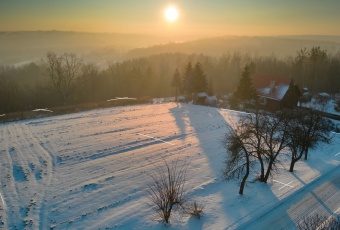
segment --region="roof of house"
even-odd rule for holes
[[[209,101],[217,101],[217,97],[215,96],[207,96],[206,100]]]
[[[330,94],[323,92],[321,93],[319,93],[318,96],[323,97],[330,97]]]
[[[205,92],[200,92],[196,94],[198,95],[196,96],[201,97],[206,97],[209,95]]]
[[[253,85],[257,91],[258,95],[259,96],[276,100],[282,100],[284,96],[287,92],[290,84],[291,78],[283,77],[279,77],[271,75],[261,74],[256,74],[252,76],[253,84]]]

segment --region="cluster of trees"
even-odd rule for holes
[[[291,161],[289,171],[293,172],[295,164],[303,157],[307,161],[309,149],[314,148],[321,143],[328,143],[331,139],[330,132],[333,126],[332,122],[313,109],[296,109],[292,110],[284,110],[271,114],[257,111],[256,113],[243,115],[235,127],[231,127],[229,131],[226,135],[223,142],[228,153],[228,157],[226,161],[226,168],[224,172],[226,179],[240,179],[240,185],[239,194],[243,194],[245,185],[248,177],[252,171],[256,172],[259,181],[266,183],[273,172],[277,170],[280,163],[280,156],[286,152],[290,155]]]
[[[218,95],[223,95],[233,92],[239,82],[240,74],[247,63],[253,63],[257,72],[293,77],[300,87],[307,87],[315,92],[322,91],[330,93],[337,93],[340,87],[340,54],[331,55],[319,47],[314,47],[309,50],[305,49],[298,51],[295,56],[284,59],[278,59],[275,55],[265,56],[255,56],[238,53],[227,53],[223,55],[214,57],[201,54],[195,54],[169,53],[131,59],[119,62],[112,62],[102,66],[88,63],[73,54],[57,54],[50,51],[40,63],[32,63],[21,66],[0,66],[0,112],[4,113],[27,110],[38,107],[49,107],[67,104],[76,104],[102,101],[117,96],[140,97],[163,97],[172,96],[177,92],[189,94],[193,92],[204,91]],[[249,75],[253,73],[253,67],[249,66]],[[181,80],[176,83],[176,73]],[[173,87],[174,83],[178,87]],[[176,69],[180,70],[174,73]]]
[[[192,94],[202,92],[206,92],[208,88],[208,84],[202,66],[200,62],[196,62],[195,66],[193,67],[191,63],[192,62],[189,62],[185,69],[183,77],[182,78],[177,68],[174,73],[171,85],[176,88],[176,100],[177,102],[177,98],[178,92],[182,93],[186,93],[186,94],[191,96]]]
[[[307,87],[313,92],[317,92],[326,91],[330,93],[339,93],[339,81],[340,69],[339,67],[340,63],[339,56],[335,56],[333,57],[327,54],[327,51],[322,49],[319,47],[313,47],[309,50],[305,48],[298,51],[294,61],[294,76],[299,84],[303,87]]]

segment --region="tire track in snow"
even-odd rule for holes
[[[2,166],[1,174],[6,175],[6,181],[2,182],[3,193],[2,193],[6,203],[6,210],[4,210],[4,219],[2,220],[4,223],[4,227],[8,227],[18,218],[17,213],[19,212],[18,205],[18,201],[19,199],[17,190],[15,185],[15,181],[13,175],[13,161],[11,155],[15,149],[15,146],[10,142],[12,133],[9,125],[5,126],[0,126],[4,129],[2,133],[5,150],[2,151],[6,154],[2,158]]]
[[[21,228],[30,227],[36,229],[41,227],[39,223],[41,223],[40,217],[41,215],[40,211],[43,206],[45,191],[51,181],[52,175],[52,164],[50,155],[41,147],[28,128],[24,123],[7,125],[7,129],[9,134],[6,141],[8,146],[11,146],[9,153],[9,160],[12,164],[8,164],[12,169],[13,187],[12,191],[8,191],[5,196],[9,198],[8,206],[9,227],[17,227]],[[12,211],[18,215],[13,215],[11,211]],[[12,194],[13,190],[16,191]]]
[[[39,157],[46,160],[44,161],[47,162],[46,167],[46,171],[44,175],[46,179],[43,188],[41,200],[42,201],[40,210],[39,215],[39,222],[42,224],[38,226],[40,229],[44,229],[45,206],[46,189],[48,188],[51,183],[54,172],[54,168],[53,157],[40,143],[33,135],[28,126],[25,125],[25,132],[29,137],[34,146],[38,149],[37,153],[41,153]]]
[[[266,212],[240,226],[239,229],[246,229],[250,228],[255,229],[270,229],[274,226],[276,226],[280,229],[295,229],[298,222],[305,216],[312,215],[315,213],[331,215],[331,213],[336,213],[340,206],[340,180],[339,176],[340,170],[340,164],[329,172],[323,175],[314,181],[306,185],[289,196],[280,201],[280,202],[271,208],[266,210]]]

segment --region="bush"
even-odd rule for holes
[[[178,159],[170,165],[163,159],[164,163],[164,167],[155,166],[154,172],[150,175],[151,181],[148,185],[148,197],[154,207],[154,209],[161,221],[168,223],[170,219],[172,210],[179,207],[183,208],[187,200],[187,196],[189,190],[186,184],[186,180],[187,162],[186,162],[181,166],[178,165],[179,162]]]
[[[195,200],[193,203],[188,203],[190,204],[186,205],[185,209],[186,213],[187,213],[192,216],[198,219],[200,219],[202,212],[204,208],[204,207],[201,203],[197,203]]]

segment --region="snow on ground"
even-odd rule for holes
[[[268,212],[298,193],[309,192],[308,186],[317,178],[321,181],[327,181],[326,173],[340,166],[340,157],[340,135],[335,135],[333,143],[310,152],[310,159],[306,162],[297,162],[295,174],[288,173],[288,162],[268,184],[256,182],[247,184],[244,195],[239,197],[237,181],[226,181],[221,177],[226,153],[220,142],[227,131],[230,123],[236,123],[240,112],[186,104],[167,103],[161,104],[118,107],[24,121],[0,125],[0,147],[1,163],[0,181],[1,205],[0,214],[3,228],[18,229],[95,229],[164,229],[163,225],[153,218],[153,213],[146,195],[146,190],[150,172],[154,169],[154,164],[160,164],[163,158],[169,162],[178,159],[189,162],[187,178],[191,188],[191,197],[205,206],[202,218],[198,220],[186,215],[173,215],[169,229],[236,229],[264,216]],[[332,189],[339,192],[339,186]]]
[[[336,111],[334,107],[335,105],[335,100],[331,99],[326,101],[322,103],[318,102],[317,101],[315,98],[312,98],[312,100],[310,102],[304,103],[301,104],[302,107],[313,108],[326,112],[331,114],[340,115],[340,112]]]

